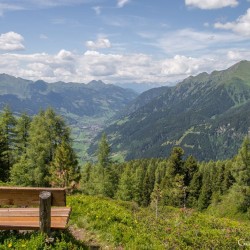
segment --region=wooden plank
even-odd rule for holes
[[[0,230],[15,229],[28,229],[26,230],[33,229],[39,229],[39,213],[38,209],[27,209],[30,211],[25,211],[25,209],[21,210],[17,208],[12,208],[14,209],[0,209],[1,214],[0,217]],[[52,208],[51,224],[51,228],[54,229],[65,229],[67,225],[71,209],[69,208]]]
[[[51,192],[52,194],[52,206],[65,206],[66,204],[66,192],[64,188],[42,188],[20,187],[0,187],[0,205],[7,205],[28,206],[38,206],[39,204],[39,196],[40,192],[45,191]]]
[[[0,208],[0,217],[8,217],[6,216],[15,217],[21,217],[19,216],[26,217],[26,216],[33,217],[38,217],[39,215],[39,209],[37,208]],[[51,216],[58,216],[67,217],[70,215],[71,209],[72,208],[66,207],[57,207],[59,208],[53,207],[51,210]]]

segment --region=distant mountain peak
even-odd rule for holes
[[[107,85],[102,81],[100,80],[94,80],[90,81],[87,85],[87,86],[94,87],[103,87]]]

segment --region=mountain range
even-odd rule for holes
[[[53,83],[47,83],[43,81],[31,81],[0,73],[0,110],[7,104],[15,114],[23,112],[33,115],[49,106],[54,108],[56,112],[64,116],[72,129],[75,147],[82,160],[89,160],[94,151],[103,131],[107,134],[114,155],[127,160],[139,158],[166,157],[174,146],[181,146],[187,154],[192,154],[199,160],[214,160],[223,159],[234,156],[247,133],[250,126],[250,61],[242,61],[225,70],[221,71],[215,71],[210,74],[202,73],[196,76],[191,76],[174,86],[170,87],[166,86],[149,89],[139,95],[133,91],[99,81],[92,81],[88,84],[59,82]]]
[[[138,95],[134,91],[109,84],[106,84],[101,81],[92,81],[88,84],[72,83],[59,82],[53,83],[47,83],[41,80],[35,82],[11,76],[4,74],[0,74],[0,108],[2,109],[4,105],[8,104],[14,112],[26,112],[30,114],[36,114],[41,109],[46,109],[49,105],[60,113],[71,113],[78,116],[89,116],[93,117],[113,114],[123,108],[133,99]]]
[[[62,115],[70,126],[72,130],[75,150],[77,151],[79,158],[81,162],[89,160],[89,156],[86,152],[92,142],[94,137],[105,127],[111,117],[125,107],[132,100],[138,95],[136,92],[113,85],[104,83],[101,81],[92,81],[88,84],[76,83],[67,83],[63,82],[49,83],[40,80],[35,82],[15,77],[5,74],[0,74],[0,110],[7,105],[10,107],[14,114],[18,115],[23,112],[32,115],[36,114],[41,110],[51,106],[57,113]]]
[[[152,89],[145,92],[140,95],[127,107],[105,131],[112,146],[113,152],[127,159],[158,157],[166,157],[170,152],[172,147],[177,146],[181,146],[187,154],[191,154],[200,160],[214,160],[223,159],[234,156],[247,133],[250,126],[250,61],[241,61],[228,69],[221,71],[215,71],[210,74],[206,73],[202,73],[196,76],[191,76],[179,83],[173,87],[164,87]]]

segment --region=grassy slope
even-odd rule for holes
[[[99,242],[103,242],[103,246],[110,246],[105,249],[116,249],[117,247],[121,249],[148,249],[152,250],[169,249],[239,249],[238,241],[245,243],[249,243],[250,239],[250,225],[245,222],[241,222],[227,219],[217,218],[188,209],[179,209],[170,207],[160,208],[158,219],[155,218],[155,212],[153,207],[149,208],[140,208],[134,203],[117,201],[95,197],[79,195],[68,196],[68,205],[72,207],[72,212],[70,222],[71,226],[75,225],[88,231],[95,235]],[[37,233],[33,233],[25,235],[16,234],[12,232],[2,232],[0,235],[0,249],[87,249],[84,244],[74,239],[69,232],[63,233],[56,232],[54,236],[56,241],[51,245],[45,244],[44,237]]]
[[[153,208],[140,208],[133,203],[117,201],[95,197],[78,195],[69,197],[68,202],[72,206],[73,210],[71,218],[71,223],[76,223],[79,228],[83,227],[95,232],[102,240],[113,246],[122,246],[128,249],[223,249],[239,249],[238,240],[243,239],[250,242],[250,225],[246,223],[232,220],[219,218],[196,212],[193,210],[168,207],[161,209],[157,221],[155,218],[155,213]]]

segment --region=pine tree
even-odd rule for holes
[[[205,209],[209,206],[211,202],[212,190],[212,184],[211,171],[213,163],[211,162],[209,162],[209,163],[205,165],[202,174],[202,185],[198,201],[198,209],[201,210]]]
[[[100,141],[99,144],[97,152],[98,160],[97,167],[98,165],[98,176],[100,189],[100,193],[104,196],[112,197],[114,194],[114,188],[113,181],[114,177],[112,172],[111,167],[112,162],[110,157],[111,151],[110,145],[109,145],[106,134],[104,133],[103,133]]]
[[[62,187],[69,188],[71,183],[73,182],[77,182],[79,180],[80,176],[77,159],[76,155],[72,148],[72,146],[68,143],[64,141],[62,141],[62,143],[56,147],[56,150],[52,161],[49,170],[49,182],[52,187]]]
[[[116,194],[116,198],[126,201],[131,201],[133,198],[133,194],[134,188],[133,190],[134,185],[132,176],[131,167],[129,164],[127,164],[120,178],[119,185],[118,183],[118,188]]]
[[[90,187],[91,181],[91,176],[93,169],[94,166],[89,162],[87,162],[87,163],[83,165],[81,173],[80,186],[81,191],[85,194],[89,194]]]
[[[99,143],[98,152],[97,150],[98,160],[98,165],[103,169],[107,167],[111,162],[110,156],[111,150],[110,146],[108,142],[107,137],[105,133],[103,133],[101,139]]]
[[[250,159],[250,138],[246,137],[243,142],[242,147],[241,147],[234,163],[234,168],[233,173],[236,180],[236,184],[237,188],[235,188],[239,194],[239,198],[241,195],[242,199],[242,200],[239,205],[239,210],[243,212],[247,212],[248,209],[250,212]]]
[[[184,174],[185,172],[184,180],[185,186],[189,186],[190,183],[194,175],[198,170],[198,164],[196,159],[191,155],[192,156],[189,156],[186,160],[184,164]]]
[[[199,171],[194,174],[189,186],[188,187],[188,191],[187,204],[189,207],[196,208],[198,207],[198,201],[202,185],[202,175]]]
[[[133,200],[139,204],[140,205],[142,205],[143,201],[143,182],[145,175],[145,169],[140,163],[140,165],[136,167],[136,170],[133,176],[134,189],[133,194]]]
[[[15,138],[15,158],[16,160],[24,154],[26,154],[27,146],[28,148],[29,129],[30,128],[31,118],[25,113],[23,113],[17,120],[15,128],[16,137]]]
[[[28,185],[35,186],[50,186],[50,175],[51,173],[50,168],[54,159],[56,150],[57,148],[63,141],[69,145],[71,145],[70,130],[65,124],[64,120],[59,116],[50,108],[45,111],[40,111],[38,115],[34,116],[29,126],[27,146],[25,149],[25,152],[15,165],[13,168],[13,173],[11,178],[14,182],[24,186]],[[23,173],[24,169],[28,174],[30,178],[24,178],[23,181],[17,175],[17,173]],[[23,170],[19,168],[24,168]],[[25,166],[22,165],[25,163]]]
[[[183,159],[184,151],[182,148],[178,147],[174,147],[168,159],[167,164],[166,174],[160,186],[161,186],[163,194],[163,199],[162,197],[163,203],[167,205],[180,206],[182,197],[184,197],[180,194],[183,193],[182,188],[184,191],[184,180],[185,174],[184,163]]]
[[[7,181],[9,178],[10,170],[12,167],[14,163],[14,158],[15,140],[14,142],[15,136],[15,130],[16,120],[8,106],[6,106],[0,116],[0,126],[1,146],[1,161],[2,165],[1,167],[3,174],[4,175],[0,178],[4,181]]]

